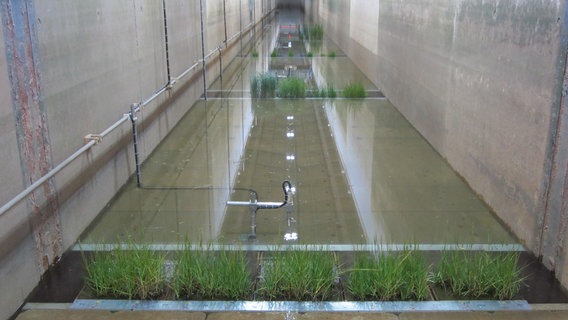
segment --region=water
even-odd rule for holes
[[[133,181],[108,205],[82,239],[83,243],[114,242],[127,239],[152,243],[200,242],[274,244],[289,243],[330,244],[401,243],[439,244],[508,244],[516,241],[499,222],[484,203],[432,148],[387,99],[346,100],[342,99],[292,99],[259,100],[250,98],[249,81],[254,74],[266,71],[270,65],[285,65],[299,60],[295,58],[270,58],[279,24],[274,23],[255,47],[259,52],[259,58],[240,57],[227,66],[223,78],[212,85],[210,99],[196,102],[172,132],[149,157],[142,167],[143,188],[137,188]],[[359,81],[369,90],[378,90],[332,42],[324,41],[307,46],[317,55],[310,60],[312,68],[306,75],[310,82],[323,86],[330,84],[339,89],[351,81]],[[227,201],[249,201],[252,192],[257,192],[259,201],[281,202],[284,198],[281,183],[288,179],[296,189],[291,196],[292,206],[271,210],[259,210],[256,215],[256,231],[252,227],[251,213],[248,207],[226,206]],[[328,51],[336,51],[336,58],[320,56]],[[279,21],[290,22],[281,16]]]

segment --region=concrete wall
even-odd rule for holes
[[[566,258],[567,233],[566,186],[567,149],[566,104],[562,97],[566,63],[568,10],[566,2],[553,0],[530,1],[432,0],[411,1],[397,0],[362,0],[354,1],[323,0],[306,2],[307,22],[322,22],[327,37],[336,42],[451,165],[485,200],[530,250],[542,257],[548,267],[555,270],[562,283],[568,286],[568,262]]]
[[[3,183],[0,201],[1,206],[85,144],[84,135],[100,133],[128,113],[131,104],[143,101],[202,58],[200,1],[172,0],[90,1],[56,0],[6,0],[0,7],[2,22],[0,49],[0,158],[0,179]],[[30,197],[0,215],[0,319],[6,319],[18,308],[37,283],[44,271],[65,252],[133,173],[134,164],[130,121],[126,121],[70,164]],[[140,154],[143,161],[202,94],[204,85],[200,65],[176,82],[173,88],[146,106],[138,115]],[[225,40],[225,20],[222,15],[227,14],[227,33],[230,37],[246,26],[240,22],[241,17],[257,7],[269,12],[274,4],[269,0],[239,1],[208,1],[202,0],[205,32],[204,45],[206,54]],[[207,86],[219,76],[218,59],[213,55],[208,63]],[[239,54],[238,45],[229,44],[223,54],[224,64]],[[166,56],[164,12],[164,3],[168,38],[169,72]],[[256,23],[262,18],[262,11],[257,11]]]

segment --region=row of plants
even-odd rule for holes
[[[132,299],[230,300],[271,300],[318,301],[343,299],[364,301],[431,300],[431,286],[443,288],[457,298],[513,299],[517,294],[523,281],[521,270],[517,265],[519,253],[499,253],[460,251],[445,251],[436,266],[426,260],[420,251],[412,250],[374,254],[366,252],[356,253],[351,266],[343,266],[335,253],[326,251],[290,250],[265,252],[257,264],[248,262],[254,260],[243,251],[215,250],[190,250],[189,246],[180,252],[168,253],[153,251],[144,246],[130,245],[110,251],[97,251],[84,258],[86,273],[85,284],[93,298]]]
[[[320,88],[315,88],[308,91],[304,79],[297,77],[291,77],[279,80],[272,73],[261,73],[252,78],[250,84],[251,96],[254,98],[272,98],[276,97],[287,98],[302,98],[308,96],[312,97],[335,98],[339,95],[334,87],[330,85]],[[365,87],[360,83],[349,83],[342,91],[344,98],[365,98],[367,95]]]
[[[334,51],[330,51],[329,53],[325,54],[326,53],[321,53],[320,56],[324,57],[326,56],[331,58],[335,58],[336,56],[336,52]],[[309,51],[306,54],[307,57],[312,58],[314,56],[313,52]]]

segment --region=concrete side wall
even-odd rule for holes
[[[549,267],[557,270],[564,285],[568,285],[568,264],[561,251],[565,241],[566,228],[547,236],[550,226],[563,221],[562,205],[566,203],[565,179],[559,179],[565,169],[551,174],[553,167],[566,168],[565,156],[554,157],[553,146],[562,147],[566,132],[558,131],[562,82],[565,72],[567,3],[553,0],[488,2],[479,0],[448,1],[441,0],[405,1],[401,0],[361,1],[307,1],[308,20],[322,22],[327,36],[335,41],[428,140],[487,202],[527,247],[538,255],[542,254]],[[542,239],[555,242],[556,253],[542,252]],[[550,206],[550,192],[564,199]]]
[[[35,155],[23,153],[18,146],[17,135],[27,141],[29,136],[19,133],[17,127],[22,120],[15,114],[26,107],[26,103],[12,97],[11,91],[32,87],[39,112],[32,113],[33,117],[40,117],[48,133],[42,141],[46,144],[34,147],[49,156],[42,162],[55,166],[85,144],[84,135],[100,133],[128,113],[131,104],[140,102],[153,94],[202,58],[202,44],[199,1],[173,0],[93,1],[9,0],[2,2],[2,28],[0,48],[0,146],[3,151],[0,155],[0,181],[5,182],[0,195],[0,204],[4,205],[38,177],[24,183],[24,160],[33,161]],[[0,319],[7,319],[21,304],[49,265],[72,244],[134,172],[134,162],[130,121],[126,121],[97,144],[70,164],[50,181],[49,190],[54,190],[54,195],[21,202],[0,216],[0,292],[4,292],[0,301]],[[143,161],[202,94],[204,85],[200,65],[176,82],[173,88],[146,106],[138,115],[140,155]],[[222,6],[226,3],[228,37],[241,29],[240,17],[265,0],[245,1],[203,1],[206,54],[226,38]],[[28,45],[30,59],[23,65],[37,71],[37,83],[25,84],[15,82],[15,75],[7,71],[22,64],[12,53],[22,44]],[[214,56],[208,64],[207,83],[212,83],[219,75],[218,61]],[[228,64],[238,53],[239,45],[234,45],[223,53],[223,63]],[[3,34],[10,34],[13,25],[17,25],[27,37],[10,36],[7,40]],[[169,78],[165,41],[164,2],[168,34]],[[28,7],[27,15],[20,19],[19,12]],[[45,237],[46,233],[54,239],[52,244]],[[36,218],[35,210],[39,210],[41,218]],[[18,21],[8,21],[15,15]]]

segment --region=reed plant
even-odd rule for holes
[[[301,78],[295,77],[291,77],[281,80],[279,83],[278,92],[278,96],[282,98],[301,98],[305,97],[306,87],[304,80]]]
[[[333,85],[328,85],[324,88],[322,88],[322,92],[326,92],[325,93],[324,95],[321,96],[325,97],[330,98],[335,98],[337,97],[337,93]]]
[[[515,252],[499,253],[464,251],[443,251],[436,275],[436,282],[447,289],[454,295],[458,297],[476,298],[511,299],[519,292],[523,279],[521,275],[521,270],[518,266],[519,253]]]
[[[323,36],[324,32],[323,28],[321,24],[314,24],[308,28],[308,30],[310,37],[311,40],[323,40]]]
[[[362,83],[354,82],[350,82],[343,90],[343,96],[346,98],[365,98],[367,95],[365,88]]]
[[[269,300],[317,301],[329,299],[332,295],[333,291],[333,287],[337,277],[336,270],[336,261],[334,256],[331,252],[321,251],[291,250],[289,251],[279,251],[272,254],[270,260],[265,258],[264,267],[258,285],[257,293],[258,297]]]
[[[429,295],[429,288],[431,269],[419,252],[414,250],[406,250],[396,254],[394,253],[383,253],[376,257],[366,254],[361,254],[356,257],[353,267],[350,271],[347,282],[347,288],[349,292],[355,300],[379,300],[383,301],[406,300],[425,300]]]
[[[188,245],[178,256],[178,260],[171,286],[177,298],[186,299],[196,298],[218,300],[249,300],[252,294],[252,281],[245,254],[243,251],[228,251],[224,250],[218,251],[206,250],[191,250]]]
[[[125,248],[120,247],[107,252],[102,248],[96,251],[87,258],[84,255],[84,260],[86,271],[85,283],[95,296],[101,298],[146,299],[151,299],[156,298],[164,294],[166,287],[166,278],[163,271],[165,259],[165,254],[151,250],[145,245],[127,244]]]
[[[270,98],[275,96],[276,92],[277,85],[277,81],[276,77],[272,74],[268,73],[261,73],[252,78],[250,84],[251,96],[254,98]]]

